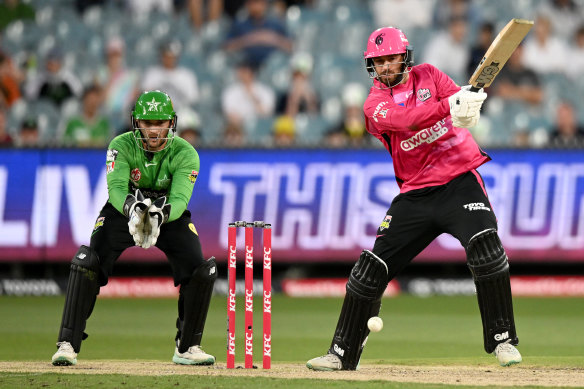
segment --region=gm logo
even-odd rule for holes
[[[494,335],[494,339],[497,341],[501,341],[509,338],[509,336],[508,331],[505,332],[500,334],[496,334]]]

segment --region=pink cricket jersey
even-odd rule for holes
[[[472,170],[489,161],[490,157],[478,146],[467,129],[453,126],[449,111],[448,97],[461,89],[446,74],[429,64],[421,64],[412,68],[407,82],[390,89],[378,89],[384,85],[375,80],[364,106],[367,131],[380,140],[392,156],[396,179],[402,193],[415,189],[445,184],[460,175]]]

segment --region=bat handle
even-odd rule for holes
[[[473,85],[472,85],[470,89],[471,92],[477,92],[481,89],[479,88],[478,88]]]

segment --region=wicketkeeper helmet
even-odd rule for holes
[[[167,141],[163,149],[166,149],[174,138],[176,132],[177,118],[171,99],[166,93],[158,90],[148,91],[141,94],[137,100],[132,115],[132,124],[135,136],[140,147],[147,151],[145,145],[147,140],[138,125],[138,120],[170,120],[170,126],[166,139]]]

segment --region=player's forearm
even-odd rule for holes
[[[374,115],[381,127],[392,130],[403,130],[401,129],[417,130],[430,127],[436,123],[449,115],[449,107],[448,100],[445,99],[437,103],[424,105],[413,108],[393,108],[388,111],[386,118],[381,117]]]

